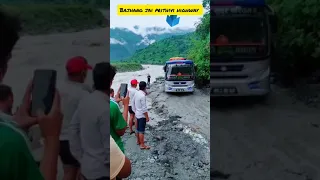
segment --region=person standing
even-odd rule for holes
[[[102,62],[97,64],[96,64],[93,70],[93,78],[95,90],[90,94],[81,100],[75,113],[71,121],[70,128],[70,149],[75,158],[80,162],[83,179],[88,180],[110,180],[110,139],[112,122],[111,118],[113,109],[118,108],[118,106],[110,100],[110,90],[113,79],[116,73],[116,69],[107,62]],[[118,126],[119,132],[125,131],[126,123],[124,127],[120,125]],[[129,99],[124,97],[123,103],[128,105]]]
[[[63,180],[77,180],[80,173],[80,165],[78,161],[74,157],[71,153],[70,149],[69,140],[69,125],[81,99],[89,94],[90,92],[84,84],[86,79],[88,70],[91,70],[92,68],[84,57],[78,56],[72,58],[68,60],[66,64],[67,78],[63,81],[61,83],[57,83],[57,87],[59,90],[61,97],[61,104],[62,112],[64,115],[63,123],[60,138],[60,153],[59,151],[60,158],[63,164],[64,174]]]
[[[57,172],[59,145],[59,138],[62,121],[62,115],[60,109],[60,97],[58,91],[56,91],[52,107],[50,113],[46,115],[40,112],[38,117],[32,117],[28,114],[30,109],[32,82],[30,82],[25,92],[22,103],[17,112],[14,116],[2,116],[3,112],[0,112],[0,130],[1,134],[0,147],[0,179],[17,180],[25,179],[26,180],[57,180]],[[19,39],[19,32],[21,28],[19,20],[0,10],[0,33],[1,37],[0,50],[0,84],[8,71],[8,64],[12,56],[12,51],[16,43]],[[36,124],[39,124],[42,136],[45,140],[43,156],[39,168],[32,154],[30,143],[26,135],[20,127],[29,127]],[[12,121],[18,122],[14,125]]]
[[[137,89],[138,81],[136,79],[132,79],[130,85],[132,85],[128,88],[129,98],[130,98],[129,103],[129,110],[130,116],[129,123],[130,135],[134,133],[135,133],[133,129],[133,125],[136,124],[137,124],[135,118],[135,114],[133,110],[132,109],[132,101],[134,96],[137,91]]]
[[[151,80],[151,76],[152,75],[148,74],[147,79],[148,84],[150,87]]]
[[[12,115],[12,109],[14,101],[13,94],[11,87],[4,84],[0,84],[0,111],[8,115]]]
[[[113,101],[117,103],[118,105],[121,101],[121,100],[119,96],[119,91],[115,96],[114,89],[112,88],[110,88],[110,101]]]
[[[147,122],[149,122],[148,108],[147,107],[146,96],[147,92],[146,91],[146,87],[147,85],[145,81],[141,81],[139,84],[139,91],[136,92],[134,97],[133,104],[132,108],[135,113],[135,116],[137,120],[138,125],[137,128],[137,144],[141,146],[139,147],[142,149],[150,149],[150,146],[145,145],[144,136],[146,125]]]

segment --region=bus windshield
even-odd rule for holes
[[[264,18],[255,16],[245,16],[243,17],[213,17],[212,20],[211,34],[213,38],[213,41],[211,45],[211,51],[213,56],[221,57],[225,56],[228,57],[260,57],[266,55],[268,50],[267,39],[267,34],[268,34],[266,22]]]
[[[226,37],[228,42],[226,42],[227,44],[244,45],[249,44],[260,45],[264,45],[266,40],[266,31],[265,24],[263,19],[258,17],[247,17],[235,18],[230,17],[226,18],[212,18],[212,23],[214,27],[212,28],[211,29],[213,40],[215,45],[219,44],[219,40],[222,36]]]
[[[193,79],[194,74],[194,70],[192,65],[173,65],[171,66],[170,66],[168,71],[167,74],[167,79],[170,80],[184,80]]]

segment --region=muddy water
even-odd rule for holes
[[[112,87],[116,92],[119,88],[121,83],[128,83],[130,86],[130,82],[132,79],[136,79],[139,81],[137,82],[143,81],[147,82],[147,75],[150,74],[151,76],[151,82],[155,81],[157,77],[164,76],[163,66],[155,65],[143,65],[144,70],[133,72],[117,73],[112,84]]]

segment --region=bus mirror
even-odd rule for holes
[[[197,67],[196,65],[194,68],[196,72],[198,68]]]
[[[272,33],[276,33],[278,28],[278,19],[276,15],[270,15],[270,19],[271,29]]]
[[[163,67],[164,72],[166,72],[166,66]]]

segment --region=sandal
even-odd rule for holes
[[[144,145],[145,146],[140,146],[140,149],[144,150],[148,150],[152,147],[148,146]]]

